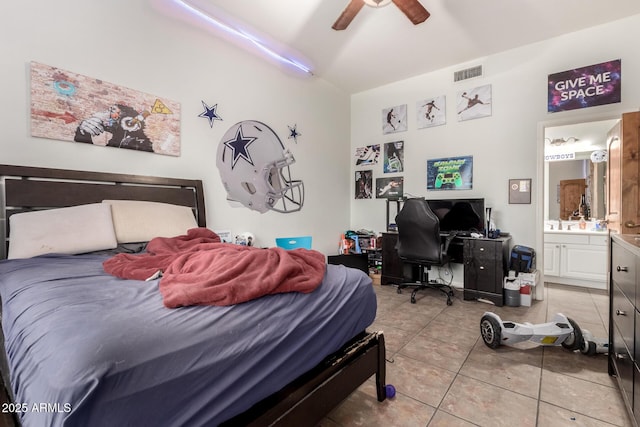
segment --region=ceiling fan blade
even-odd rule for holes
[[[335,30],[344,30],[348,26],[365,4],[363,0],[351,0],[340,16],[333,25],[332,28]]]
[[[411,20],[414,25],[424,22],[431,14],[422,6],[418,0],[392,0],[395,5]]]

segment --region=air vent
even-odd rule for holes
[[[479,66],[473,67],[466,69],[454,72],[454,82],[456,82],[476,77],[482,76],[482,67],[480,64]]]

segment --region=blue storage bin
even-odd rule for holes
[[[312,236],[302,236],[300,237],[290,237],[276,238],[276,246],[287,250],[294,249],[298,248],[311,249],[312,243]]]

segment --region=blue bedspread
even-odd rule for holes
[[[369,278],[359,270],[329,265],[321,286],[310,294],[291,293],[268,296],[245,303],[226,307],[204,306],[167,309],[163,305],[157,281],[144,282],[117,279],[103,272],[104,255],[63,256],[50,255],[28,259],[0,261],[0,293],[3,305],[2,320],[15,404],[24,426],[212,426],[240,413],[310,369],[372,323],[376,312],[376,298]]]

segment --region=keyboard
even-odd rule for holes
[[[444,232],[440,232],[441,237],[447,237],[453,234],[455,234],[456,237],[471,237],[471,231],[451,231],[453,232],[442,231]]]

